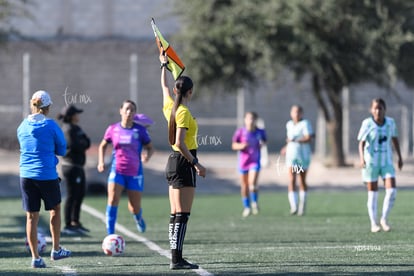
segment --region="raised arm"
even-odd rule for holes
[[[167,81],[166,70],[167,72],[166,65],[168,63],[168,59],[166,55],[160,54],[159,58],[161,63],[161,86],[163,95],[164,103],[167,98],[167,97],[171,97]]]

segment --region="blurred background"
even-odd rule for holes
[[[47,90],[52,96],[53,104],[51,116],[55,117],[64,105],[73,104],[84,110],[80,124],[94,143],[99,143],[107,126],[120,120],[119,107],[124,100],[131,99],[137,102],[138,112],[147,114],[157,122],[149,130],[157,150],[169,150],[166,121],[163,117],[158,52],[150,22],[153,17],[159,29],[175,49],[186,66],[185,74],[194,78],[196,96],[189,106],[199,123],[199,151],[224,152],[231,151],[231,138],[245,111],[256,111],[264,121],[268,136],[269,152],[277,152],[284,144],[286,133],[285,125],[289,118],[290,105],[299,104],[303,106],[306,118],[310,120],[316,133],[314,153],[330,160],[333,165],[344,166],[348,156],[357,154],[357,133],[363,119],[369,116],[369,108],[372,98],[383,97],[387,103],[387,114],[395,119],[398,125],[403,156],[411,156],[413,152],[413,95],[410,81],[412,77],[412,56],[413,4],[409,1],[315,1],[293,1],[170,0],[0,0],[0,25],[1,32],[0,55],[0,123],[3,127],[0,136],[0,147],[18,151],[16,130],[23,117],[29,113],[29,97],[37,90]]]

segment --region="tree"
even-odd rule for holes
[[[215,1],[197,1],[185,2],[186,12],[182,14],[185,27],[182,36],[188,64],[196,80],[204,85],[211,86],[223,85],[227,89],[242,87],[244,80],[252,84],[267,72],[277,73],[275,63],[288,68],[299,78],[307,74],[311,76],[314,95],[327,123],[331,161],[334,166],[345,166],[342,136],[342,109],[341,92],[344,87],[362,82],[374,82],[383,87],[390,87],[390,83],[400,72],[397,67],[400,51],[407,42],[411,29],[407,27],[414,13],[413,4],[403,0],[340,0],[334,1],[316,0],[256,1],[242,0],[217,0]],[[183,4],[178,1],[179,8],[184,10]]]
[[[14,35],[19,36],[19,32],[14,29],[11,22],[13,18],[22,17],[31,18],[31,16],[26,8],[26,4],[30,4],[31,0],[20,0],[16,1],[10,0],[0,0],[0,42],[4,42],[10,39],[10,37]]]
[[[251,47],[259,43],[264,43],[264,40],[249,40],[249,36],[254,32],[256,27],[260,27],[256,22],[261,15],[259,10],[253,9],[256,3],[262,2],[257,0],[249,1],[215,0],[208,1],[176,1],[176,9],[183,22],[181,35],[174,37],[182,47],[186,57],[187,68],[191,68],[191,75],[199,83],[211,88],[222,88],[230,93],[235,92],[238,88],[254,83],[258,80],[255,71],[255,67],[261,67],[258,63],[262,62],[262,47]]]

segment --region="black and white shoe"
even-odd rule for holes
[[[196,264],[194,264],[190,263],[184,259],[183,259],[177,263],[171,263],[170,265],[170,269],[174,270],[183,269],[197,269],[200,267]]]

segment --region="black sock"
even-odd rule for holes
[[[177,213],[174,222],[173,233],[171,242],[171,246],[172,262],[174,263],[178,263],[182,258],[183,245],[185,237],[188,219],[189,219],[190,213]]]
[[[173,234],[174,222],[176,215],[174,214],[170,214],[169,222],[168,233],[168,234],[170,245],[171,248],[172,238]]]

